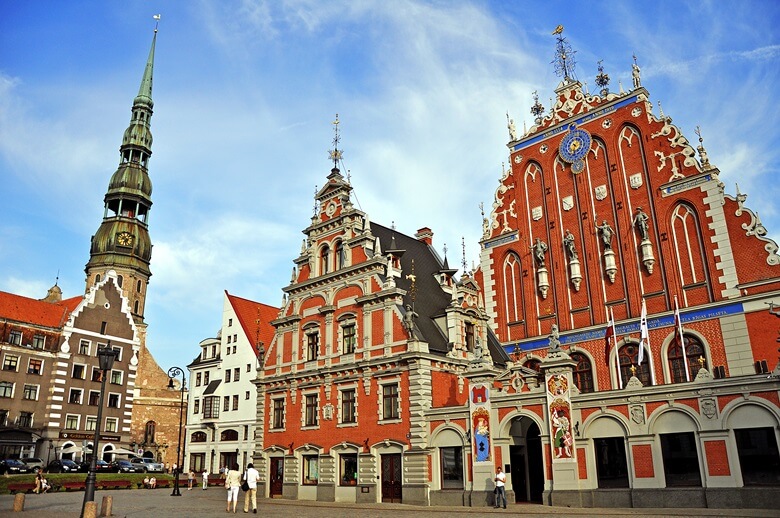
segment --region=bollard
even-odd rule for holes
[[[93,501],[89,501],[84,504],[83,517],[81,518],[96,518],[97,512],[97,503]]]
[[[13,506],[13,512],[24,512],[25,494],[23,493],[19,493],[15,495]]]
[[[100,517],[107,517],[112,516],[112,496],[104,496],[102,500],[101,511]]]

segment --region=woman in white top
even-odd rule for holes
[[[232,509],[235,514],[236,512],[238,494],[241,484],[241,473],[238,464],[234,463],[231,469],[226,470],[225,487],[227,490],[227,503],[226,512],[230,512],[230,505],[232,500]]]

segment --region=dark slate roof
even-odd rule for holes
[[[487,329],[488,333],[488,349],[495,364],[505,368],[507,362],[511,360],[505,349],[502,347],[498,338],[492,329],[488,325]]]
[[[414,271],[416,278],[416,298],[413,310],[420,316],[414,321],[422,335],[422,339],[428,343],[430,352],[448,353],[447,338],[432,319],[443,314],[446,307],[451,301],[451,296],[442,290],[435,276],[443,267],[442,262],[434,248],[419,240],[371,221],[371,233],[379,239],[383,255],[389,251],[394,240],[393,248],[406,251],[401,257],[402,277],[396,280],[396,286],[408,292],[404,299],[404,305],[411,302],[409,290],[412,282],[405,277],[411,273],[411,264],[414,259]]]
[[[211,381],[204,391],[203,393],[204,397],[206,395],[213,394],[221,383],[221,379],[217,380]]]

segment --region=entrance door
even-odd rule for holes
[[[270,460],[270,479],[269,498],[281,498],[283,490],[283,481],[284,461],[284,457],[272,457]]]
[[[382,502],[395,503],[402,503],[401,464],[401,454],[389,454],[381,456],[382,470]]]
[[[529,501],[534,502],[541,503],[544,487],[544,462],[542,452],[542,445],[539,428],[534,422],[528,429],[526,435],[528,470],[528,477]]]
[[[527,417],[522,417],[514,422],[510,433],[515,436],[516,444],[510,445],[511,481],[515,497],[515,502],[536,502],[541,503],[544,486],[544,478],[542,448],[539,427]]]

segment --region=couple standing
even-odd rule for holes
[[[250,500],[251,499],[253,513],[257,514],[257,498],[256,493],[259,477],[259,473],[254,467],[252,463],[248,464],[246,472],[242,475],[236,462],[232,468],[227,470],[225,476],[225,487],[227,490],[227,503],[226,512],[230,512],[231,504],[233,512],[236,513],[239,488],[245,490],[244,507],[244,513],[248,513]]]

